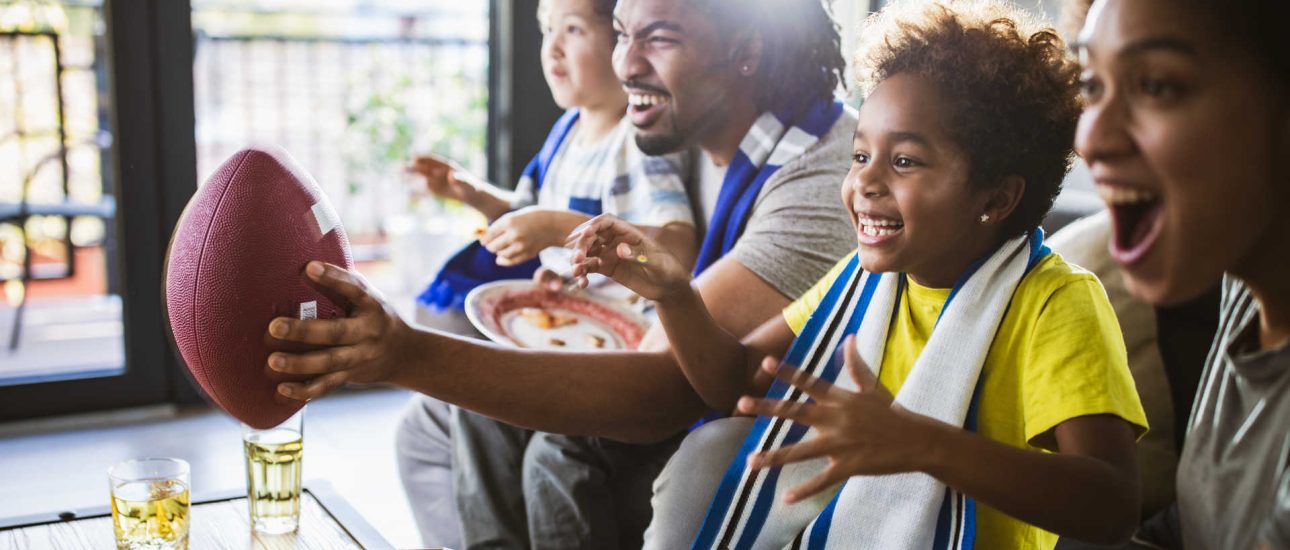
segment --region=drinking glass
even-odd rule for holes
[[[115,536],[118,550],[154,550],[187,549],[188,543],[190,496],[190,470],[187,461],[171,458],[143,458],[124,461],[108,469]]]

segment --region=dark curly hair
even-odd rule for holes
[[[743,37],[750,31],[759,33],[762,39],[761,60],[753,79],[757,105],[760,110],[791,108],[797,103],[831,96],[843,82],[846,64],[842,52],[839,28],[823,0],[682,0],[696,2],[727,40]]]
[[[976,0],[947,3],[897,0],[867,20],[857,58],[858,80],[866,95],[880,82],[897,74],[913,74],[930,81],[949,102],[950,119],[946,125],[952,139],[968,154],[970,184],[986,190],[999,185],[1009,176],[1019,176],[1025,180],[1024,194],[1014,212],[1002,223],[1003,234],[1009,237],[1034,230],[1047,214],[1072,163],[1074,135],[1082,107],[1078,87],[1079,67],[1054,29],[1037,27],[1031,16],[1006,3],[994,0]]]

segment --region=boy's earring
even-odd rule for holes
[[[982,214],[979,219],[980,223],[984,225],[985,224],[990,220],[990,216],[987,214]]]

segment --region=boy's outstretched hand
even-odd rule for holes
[[[478,190],[469,183],[474,177],[451,161],[434,155],[417,156],[404,170],[409,173],[420,175],[425,179],[427,191],[439,197],[455,200],[470,204]]]
[[[893,406],[893,398],[860,357],[852,335],[843,342],[844,366],[858,387],[858,392],[847,391],[791,366],[778,367],[775,361],[765,361],[761,369],[809,395],[813,403],[800,403],[771,399],[741,398],[737,406],[740,413],[783,418],[814,427],[818,435],[811,440],[748,456],[750,468],[764,468],[825,457],[830,461],[823,472],[784,493],[788,503],[797,502],[856,475],[881,475],[919,470],[919,460],[927,454],[930,436],[926,427],[936,421]]]
[[[278,372],[315,376],[304,382],[287,382],[278,385],[278,392],[289,398],[306,401],[319,397],[348,382],[364,384],[393,381],[398,369],[413,362],[410,342],[413,331],[369,284],[361,275],[330,264],[311,262],[306,268],[306,275],[314,284],[343,296],[353,306],[349,318],[318,320],[303,320],[281,317],[274,319],[268,327],[270,336],[279,340],[327,347],[314,351],[299,353],[275,352],[268,357],[268,367]]]
[[[579,279],[580,286],[586,287],[586,276],[592,273],[605,275],[647,299],[661,301],[672,295],[690,291],[691,273],[676,258],[634,226],[612,215],[603,214],[579,226],[569,235],[565,246],[574,250],[572,275]]]

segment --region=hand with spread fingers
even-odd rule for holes
[[[586,286],[586,276],[592,273],[605,275],[649,300],[664,301],[667,297],[690,291],[691,278],[690,271],[673,255],[635,226],[609,214],[603,214],[576,228],[569,236],[565,246],[574,250],[572,275],[578,278],[581,286]]]
[[[277,391],[288,398],[306,401],[319,397],[348,382],[364,384],[392,382],[397,368],[412,363],[411,338],[413,331],[369,284],[361,275],[330,264],[311,262],[306,269],[306,274],[312,282],[345,298],[352,306],[350,318],[303,320],[281,317],[274,319],[268,327],[270,336],[277,340],[328,347],[303,353],[275,352],[268,357],[269,368],[284,373],[316,376],[304,382],[280,383]]]
[[[811,440],[749,456],[749,466],[756,468],[778,466],[823,457],[828,457],[828,466],[819,474],[785,493],[785,502],[797,502],[857,475],[878,475],[916,471],[932,436],[926,428],[938,422],[929,418],[901,409],[859,356],[852,335],[843,344],[844,366],[859,388],[858,392],[847,391],[788,365],[779,368],[773,360],[764,361],[762,369],[804,392],[814,403],[800,403],[771,399],[756,399],[745,396],[739,400],[738,409],[741,413],[783,418],[814,427],[818,435]]]

